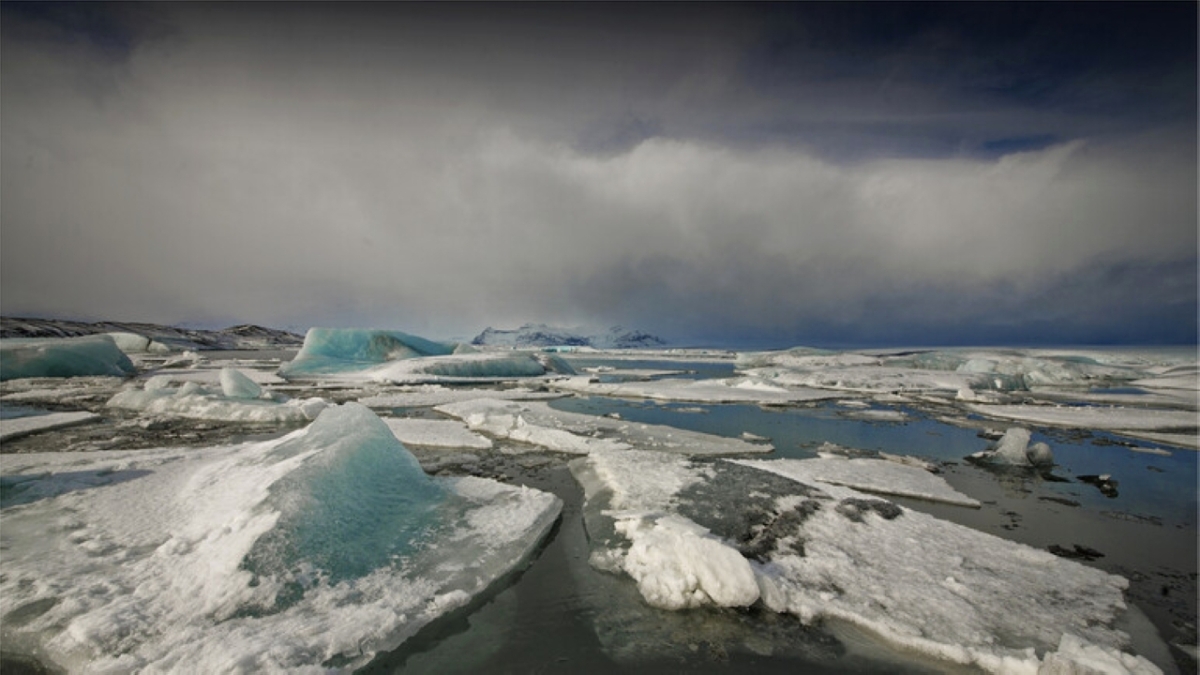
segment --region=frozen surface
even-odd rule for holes
[[[377,651],[391,649],[434,618],[465,603],[528,556],[556,519],[561,503],[553,495],[476,478],[429,479],[386,426],[365,407],[351,404],[327,410],[309,427],[271,442],[196,450],[36,454],[5,457],[3,483],[5,573],[0,579],[0,615],[5,616],[5,650],[36,652],[69,671],[319,672],[362,665]]]
[[[107,407],[141,411],[151,414],[166,414],[195,419],[237,422],[264,423],[301,423],[314,419],[328,403],[320,398],[283,400],[268,397],[260,391],[261,398],[230,397],[222,392],[211,391],[195,382],[187,382],[178,387],[171,386],[169,376],[157,376],[146,380],[142,389],[132,388],[117,393],[107,403]],[[259,386],[245,378],[230,381],[229,387],[222,390],[237,393],[248,393]],[[227,379],[223,371],[221,380],[224,386]]]
[[[120,350],[110,335],[96,335],[76,338],[21,338],[0,340],[0,380],[40,377],[60,378],[86,376],[127,376],[135,373],[136,369],[125,353]]]
[[[493,445],[489,439],[471,431],[461,422],[453,420],[438,420],[395,418],[384,418],[385,422],[399,441],[406,444],[434,447],[478,449],[490,449]]]
[[[823,400],[837,397],[837,393],[804,388],[790,389],[753,378],[734,378],[723,380],[700,380],[666,379],[643,382],[599,383],[588,377],[576,377],[552,383],[553,388],[585,394],[687,402],[781,404]]]
[[[452,354],[453,346],[436,342],[398,331],[354,329],[311,328],[307,333],[302,348],[293,360],[281,367],[280,374],[290,379],[312,377],[336,373],[361,371],[385,362],[426,356]]]
[[[971,507],[979,507],[981,503],[955,490],[943,479],[921,468],[882,459],[848,458],[831,456],[813,459],[735,460],[740,464],[780,475],[804,483],[818,482],[844,486],[875,494],[901,496]]]
[[[99,420],[100,416],[94,413],[83,411],[73,412],[46,412],[42,414],[29,415],[18,417],[6,417],[0,418],[0,442],[39,432],[73,426]]]
[[[496,389],[468,388],[454,388],[432,384],[410,386],[401,391],[393,391],[358,399],[360,403],[376,409],[416,407],[429,407],[483,398],[499,400],[545,400],[561,398],[567,394],[554,392],[536,391],[526,388]]]
[[[1045,425],[1087,429],[1145,431],[1190,431],[1194,434],[1199,422],[1195,411],[1153,409],[1115,406],[1047,406],[1018,404],[1014,405],[970,405],[967,409],[979,414],[998,419],[1005,419]]]
[[[555,410],[544,402],[520,402],[489,399],[478,399],[439,406],[434,410],[462,420],[472,429],[500,438],[505,438],[543,447],[558,452],[581,454],[597,451],[633,448],[673,453],[705,455],[720,454],[765,453],[773,449],[770,445],[690,431],[665,426],[636,423],[589,415]]]
[[[1125,610],[1124,579],[1050,554],[937,519],[845,487],[792,480],[752,467],[777,463],[691,459],[658,453],[597,452],[570,464],[586,493],[585,514],[593,544],[592,565],[631,576],[648,604],[668,609],[703,605],[752,606],[793,614],[806,623],[832,618],[856,625],[898,648],[996,673],[1037,673],[1045,658],[1053,667],[1089,665],[1092,654],[1105,654],[1127,665],[1127,672],[1159,673],[1155,666],[1128,653],[1131,638],[1115,626]]]

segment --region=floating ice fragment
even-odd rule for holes
[[[142,411],[156,415],[169,414],[188,418],[235,422],[266,423],[301,423],[314,419],[329,404],[322,399],[287,400],[286,397],[266,398],[231,397],[211,392],[195,381],[189,381],[177,388],[169,386],[169,376],[157,376],[147,380],[142,390],[132,388],[117,393],[106,403],[108,407]],[[257,388],[262,396],[262,389],[247,378],[227,375],[226,371],[233,373],[238,372],[227,368],[221,375],[223,392],[248,393]]]
[[[390,361],[435,355],[453,354],[453,347],[398,331],[352,329],[311,328],[306,334],[303,346],[292,361],[283,365],[280,370],[281,375],[288,378],[311,376],[334,373],[359,371]]]
[[[1031,433],[1028,429],[1013,427],[1006,431],[994,449],[979,452],[971,455],[970,459],[983,462],[1029,467],[1045,467],[1052,466],[1054,462],[1052,450],[1047,444],[1040,442],[1030,445]]]
[[[19,339],[0,339],[0,380],[36,377],[127,376],[136,373],[134,365],[108,334],[71,338]]]
[[[263,388],[237,369],[226,367],[221,370],[219,375],[221,387],[225,397],[240,399],[257,399],[263,396]]]
[[[3,464],[5,488],[19,487],[28,498],[5,509],[0,541],[5,553],[5,574],[0,577],[0,614],[5,622],[5,648],[32,650],[51,666],[74,672],[326,672],[363,666],[377,652],[394,648],[434,618],[464,604],[529,556],[557,518],[561,504],[553,495],[476,478],[428,479],[384,424],[364,407],[351,404],[327,410],[312,426],[269,442],[193,450],[163,449],[132,452],[19,454]]]
[[[0,441],[5,441],[39,432],[79,425],[99,420],[100,416],[94,413],[83,411],[75,412],[51,412],[14,418],[0,418]]]

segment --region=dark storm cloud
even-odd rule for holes
[[[2,6],[0,160],[3,312],[170,321],[391,326],[436,335],[528,321],[633,324],[684,339],[791,342],[1172,341],[1196,336],[1195,6],[1190,4],[680,5],[186,4]]]

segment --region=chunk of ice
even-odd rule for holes
[[[263,397],[264,393],[262,387],[238,370],[234,368],[227,367],[221,369],[219,377],[222,390],[225,397],[236,399],[255,399]]]
[[[0,340],[0,380],[39,377],[60,378],[86,376],[126,376],[136,374],[136,369],[126,354],[120,350],[110,335],[93,335],[73,338],[5,339]]]
[[[530,555],[558,517],[561,504],[554,495],[477,478],[427,479],[409,453],[367,408],[349,404],[328,410],[310,427],[269,442],[203,449],[13,455],[3,466],[6,498],[18,489],[27,498],[5,508],[0,542],[5,552],[5,573],[0,579],[0,616],[23,618],[5,625],[6,644],[27,644],[55,666],[71,671],[318,672],[364,665],[378,651],[393,649],[434,618],[463,605]]]
[[[817,482],[843,486],[870,493],[900,496],[971,507],[980,507],[980,502],[955,490],[943,479],[921,468],[883,459],[853,459],[830,456],[815,459],[733,460],[740,464],[781,475],[803,483]]]
[[[313,377],[332,373],[361,371],[382,363],[425,356],[450,354],[454,351],[451,345],[436,342],[398,331],[352,329],[310,328],[306,334],[303,346],[292,361],[283,365],[280,370],[281,375],[290,379],[295,378]]]
[[[1128,585],[1123,578],[883,501],[842,486],[786,480],[751,467],[758,463],[695,459],[651,453],[608,452],[573,461],[570,466],[585,490],[585,511],[595,564],[628,573],[636,579],[647,601],[665,607],[687,607],[714,595],[699,596],[700,576],[680,561],[695,553],[695,536],[740,553],[755,576],[761,606],[812,622],[827,616],[849,622],[900,648],[997,673],[1038,672],[1045,653],[1069,663],[1079,663],[1080,652],[1062,641],[1065,634],[1130,664],[1144,662],[1128,652],[1131,637],[1115,625],[1125,610],[1122,592]],[[740,566],[721,564],[731,589],[742,588]]]
[[[79,425],[99,420],[100,416],[94,413],[83,411],[74,412],[50,412],[13,418],[0,418],[0,441],[5,441],[39,432]]]

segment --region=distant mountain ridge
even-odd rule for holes
[[[614,326],[606,332],[589,334],[578,329],[560,327],[543,324],[526,324],[516,329],[497,329],[488,327],[470,342],[475,345],[521,347],[585,346],[600,349],[626,349],[663,347],[667,344],[663,339],[643,331]]]
[[[137,322],[105,321],[91,323],[78,321],[14,317],[0,317],[0,338],[26,338],[73,337],[113,332],[134,333],[177,349],[216,350],[260,349],[278,347],[299,347],[303,342],[303,336],[286,331],[249,324],[243,324],[219,330],[191,329]]]

